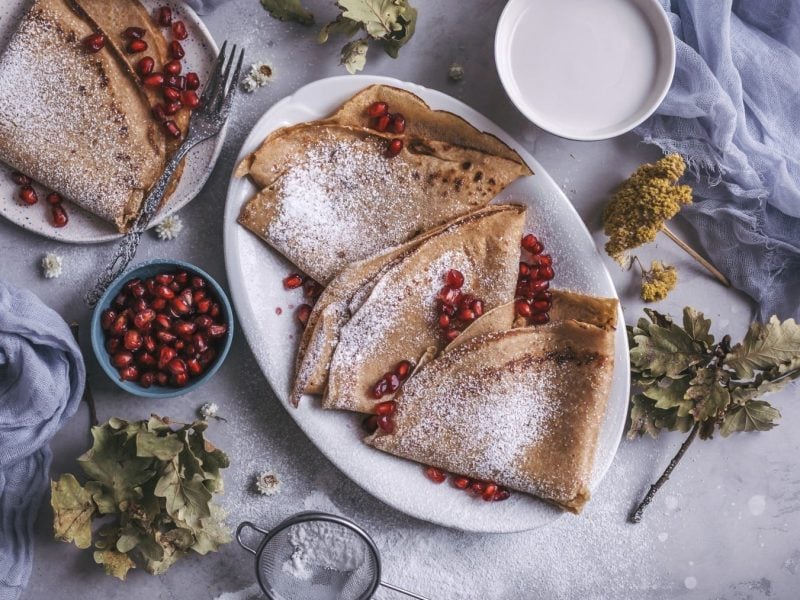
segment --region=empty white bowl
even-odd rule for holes
[[[595,140],[611,138],[631,130],[652,114],[663,100],[671,84],[675,66],[675,48],[673,36],[667,16],[656,0],[510,0],[500,17],[495,38],[495,59],[500,78],[507,93],[519,110],[536,125],[558,136],[578,140]]]

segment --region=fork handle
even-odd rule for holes
[[[119,243],[111,260],[99,277],[94,288],[86,294],[85,301],[90,307],[94,307],[108,287],[127,267],[135,256],[141,237],[160,206],[170,181],[181,161],[187,152],[198,142],[182,144],[167,164],[161,176],[153,187],[142,205],[141,211],[133,225]]]

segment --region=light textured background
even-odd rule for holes
[[[215,400],[229,422],[212,425],[210,436],[233,456],[234,465],[226,474],[225,504],[232,524],[249,517],[267,527],[306,507],[334,510],[354,518],[372,533],[383,552],[385,579],[435,598],[797,598],[800,587],[800,439],[797,435],[800,412],[794,388],[770,399],[784,412],[781,426],[771,432],[696,443],[639,525],[628,525],[624,518],[681,443],[678,434],[656,440],[623,441],[614,464],[582,516],[567,516],[543,530],[509,535],[468,535],[411,519],[373,500],[338,472],[301,433],[273,397],[242,335],[238,335],[226,364],[208,386],[183,398],[157,402],[126,396],[107,380],[88,351],[87,361],[101,419],[116,416],[144,419],[151,411],[189,420],[200,403]],[[528,123],[506,98],[494,69],[493,34],[503,1],[417,0],[420,16],[417,35],[395,61],[372,49],[366,72],[394,76],[445,91],[489,116],[526,146],[549,171],[575,205],[600,246],[604,241],[598,217],[608,192],[638,164],[658,155],[631,135],[604,142],[582,143],[559,140]],[[309,81],[344,72],[337,64],[338,43],[317,47],[314,30],[272,21],[254,0],[232,0],[205,20],[218,41],[229,39],[247,46],[249,60],[268,60],[277,72],[273,85],[239,99],[221,159],[203,193],[181,213],[186,229],[175,242],[161,242],[146,234],[137,258],[176,257],[193,261],[226,282],[221,248],[223,203],[233,161],[250,127],[273,103]],[[185,558],[166,575],[154,578],[137,569],[124,584],[105,576],[88,553],[51,540],[50,509],[43,510],[38,522],[35,566],[25,600],[52,598],[109,600],[118,598],[247,600],[258,597],[251,557],[233,544],[214,556]],[[86,333],[89,314],[81,300],[82,293],[105,262],[113,246],[69,246],[56,244],[1,221],[0,226],[0,276],[34,291],[68,320],[78,320]],[[640,254],[644,258],[660,257],[680,266],[679,289],[658,309],[677,314],[686,303],[705,311],[714,320],[715,332],[742,335],[752,313],[745,298],[718,285],[665,239]],[[54,441],[55,472],[77,469],[74,459],[87,448],[87,415],[84,407]],[[635,274],[623,272],[608,260],[629,323],[641,314]],[[265,499],[250,491],[254,472],[272,467],[284,482],[281,494]],[[43,280],[37,264],[48,250],[64,255],[64,276],[55,280]],[[330,2],[307,0],[322,24],[335,13]],[[464,64],[466,76],[459,84],[447,80],[447,67],[453,60]]]

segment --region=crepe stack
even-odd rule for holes
[[[237,176],[248,175],[260,191],[242,207],[239,222],[268,243],[315,280],[326,284],[349,264],[363,260],[487,204],[513,180],[533,173],[516,153],[492,135],[481,132],[454,115],[430,109],[423,101],[407,92],[384,86],[373,86],[350,99],[330,118],[280,129],[268,137],[257,151],[244,159],[236,171]],[[407,130],[398,136],[369,129],[370,120],[364,111],[376,99],[386,99],[392,111],[406,115]],[[405,144],[399,155],[389,159],[385,154],[389,138],[401,138]]]
[[[147,54],[155,59],[155,71],[160,71],[167,58],[167,42],[142,5],[137,0],[35,0],[0,59],[0,156],[11,166],[124,231],[136,216],[144,198],[163,171],[165,164],[180,142],[166,137],[161,127],[151,116],[151,107],[157,100],[154,92],[141,87],[132,62],[143,55],[129,55],[124,50],[123,30],[132,26],[144,28],[149,46]],[[86,37],[97,32],[103,33],[107,40],[104,48],[96,53],[89,53],[82,42]],[[173,119],[184,134],[188,125],[189,111],[183,108]],[[171,181],[174,189],[178,175]]]
[[[598,436],[610,390],[614,355],[613,330],[568,319],[547,325],[482,333],[457,344],[415,372],[396,395],[397,409],[391,435],[379,430],[365,441],[379,450],[481,481],[488,481],[540,497],[569,511],[579,513],[590,497],[589,486]]]
[[[334,279],[320,298],[308,323],[299,354],[294,393],[295,402],[304,393],[324,393],[323,407],[370,413],[377,402],[369,392],[379,379],[403,359],[417,365],[424,355],[440,350],[446,345],[438,324],[436,293],[444,286],[443,276],[451,269],[459,270],[466,278],[462,291],[482,299],[487,312],[513,299],[518,268],[519,244],[526,209],[517,205],[497,205],[475,212],[428,234],[421,239],[391,250],[368,261],[354,264]],[[510,328],[511,316],[505,326]]]

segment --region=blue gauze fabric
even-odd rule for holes
[[[48,443],[69,417],[77,410],[85,383],[85,368],[81,354],[68,326],[58,314],[46,306],[31,292],[14,287],[0,279],[0,600],[17,600],[28,580],[32,565],[33,525],[48,487],[51,453]]]
[[[734,286],[750,295],[758,304],[758,317],[764,320],[775,313],[781,318],[800,317],[800,3],[795,0],[661,0],[672,24],[677,48],[676,74],[671,89],[656,114],[635,130],[647,142],[657,144],[666,152],[679,152],[687,161],[696,202],[679,213],[693,226],[706,255],[729,277]]]

